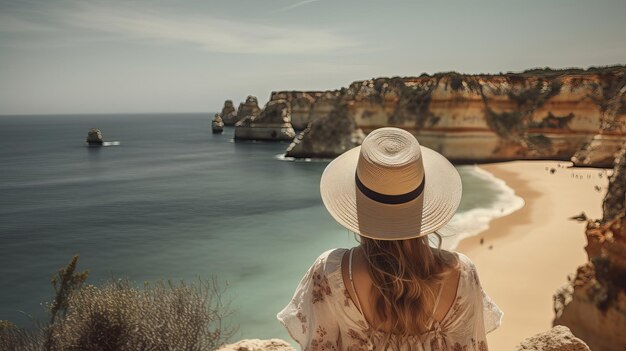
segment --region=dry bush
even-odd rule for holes
[[[212,350],[222,345],[235,333],[236,329],[225,324],[224,319],[230,314],[229,303],[222,300],[224,289],[220,288],[215,278],[207,281],[201,280],[190,284],[159,281],[153,284],[144,284],[143,288],[136,287],[128,280],[111,281],[99,287],[81,284],[86,277],[85,273],[75,273],[77,256],[66,267],[61,269],[54,285],[56,294],[54,300],[48,306],[50,321],[45,323],[40,322],[30,329],[19,328],[9,321],[0,321],[0,351],[73,351],[84,350],[103,351],[180,350],[199,351]]]
[[[42,349],[43,341],[41,334],[36,331],[20,328],[8,321],[4,320],[0,320],[0,351],[39,351]]]
[[[221,290],[214,279],[191,284],[166,282],[161,281],[154,284],[145,284],[142,289],[134,287],[128,280],[121,280],[109,283],[100,288],[89,284],[69,295],[67,313],[50,326],[50,350],[199,350],[212,350],[223,344],[236,330],[222,324],[228,312],[228,304],[223,304]]]

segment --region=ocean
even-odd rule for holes
[[[193,281],[214,276],[224,286],[234,312],[231,323],[239,326],[239,332],[231,339],[276,337],[291,340],[274,316],[291,298],[297,284],[315,258],[329,248],[355,246],[356,240],[326,213],[319,195],[319,178],[328,161],[293,161],[281,159],[287,143],[233,142],[233,127],[226,127],[223,135],[211,134],[211,114],[130,114],[90,115],[0,116],[0,318],[24,326],[46,315],[42,304],[54,295],[49,279],[76,254],[80,254],[79,270],[90,269],[88,283],[97,284],[115,278],[128,278],[138,283],[163,279]],[[457,166],[463,181],[463,198],[457,214],[451,222],[455,235],[445,239],[445,247],[453,247],[462,237],[473,235],[486,228],[491,219],[512,212],[524,204],[501,180],[473,165]],[[120,141],[118,146],[91,148],[83,143],[89,128],[101,128],[105,141]]]

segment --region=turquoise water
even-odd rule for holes
[[[0,275],[2,279],[0,294],[0,318],[28,326],[31,317],[43,317],[41,303],[51,298],[50,277],[76,253],[80,254],[79,268],[90,270],[89,282],[96,284],[112,277],[127,277],[138,282],[164,278],[190,280],[214,275],[225,284],[235,310],[233,321],[241,330],[234,338],[289,338],[274,316],[289,301],[298,282],[312,261],[328,248],[353,246],[355,240],[326,213],[319,196],[319,179],[327,162],[292,162],[277,159],[288,144],[258,143],[236,143],[232,141],[233,130],[227,127],[223,135],[212,135],[210,129],[210,114],[156,114],[149,115],[0,116]],[[473,211],[481,211],[488,219],[494,208],[507,204],[503,186],[471,166],[460,166],[459,170],[463,179],[464,195],[455,224],[467,235],[484,225],[471,220]],[[84,145],[84,138],[91,127],[101,128],[105,140],[120,141],[120,146],[89,148]]]

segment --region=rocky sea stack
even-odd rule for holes
[[[224,123],[220,115],[221,114],[215,114],[215,115],[212,121],[212,132],[215,134],[219,134],[223,132],[224,124]]]
[[[228,125],[231,126],[235,124],[238,120],[237,117],[237,113],[236,111],[232,100],[226,100],[222,109],[220,116],[222,118],[224,125]]]
[[[88,134],[86,138],[86,143],[90,146],[102,146],[104,142],[102,134],[100,130],[96,128],[91,128],[88,132]]]
[[[244,102],[240,104],[237,110],[235,119],[237,120],[231,125],[233,125],[247,117],[255,117],[259,115],[261,111],[258,104],[258,100],[256,96],[249,95]],[[225,125],[230,125],[229,123]]]
[[[248,116],[235,124],[235,139],[240,140],[257,140],[280,141],[291,141],[295,136],[295,132],[291,124],[291,113],[290,106],[286,100],[270,100],[261,113],[257,116]]]

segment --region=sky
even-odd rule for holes
[[[219,111],[225,99],[232,99],[236,105],[252,94],[264,105],[273,90],[327,90],[349,85],[352,81],[387,76],[408,76],[445,71],[468,73],[496,73],[548,66],[554,68],[599,66],[626,63],[626,1],[530,0],[398,1],[346,0],[32,0],[0,0],[0,114],[154,113]]]

